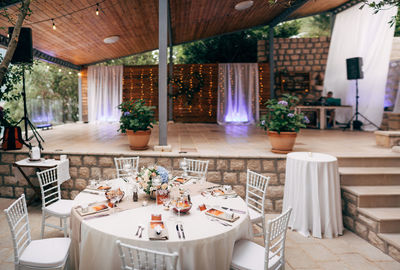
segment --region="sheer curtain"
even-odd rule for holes
[[[235,63],[233,64],[219,64],[218,102],[217,117],[217,122],[220,124],[251,124],[259,120],[259,86],[258,63]]]
[[[120,111],[117,107],[122,101],[123,66],[88,66],[88,114],[89,122],[112,121],[118,121],[120,117]]]
[[[336,15],[335,23],[332,35],[327,64],[324,83],[324,92],[332,91],[335,98],[342,98],[342,104],[352,105],[355,109],[355,80],[347,80],[346,67],[346,59],[354,57],[363,57],[363,66],[364,78],[359,80],[359,112],[365,116],[374,123],[379,126],[381,122],[384,106],[385,88],[388,72],[390,55],[394,31],[394,27],[390,27],[389,22],[393,16],[397,13],[397,8],[380,11],[376,14],[373,14],[373,10],[369,7],[365,7],[360,11],[360,3]],[[373,130],[373,126],[363,125],[364,129]]]

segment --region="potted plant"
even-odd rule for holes
[[[260,127],[267,131],[272,148],[271,152],[278,153],[288,153],[292,150],[298,133],[300,129],[305,127],[305,123],[309,123],[308,118],[301,113],[295,113],[295,107],[299,100],[297,97],[286,94],[284,94],[281,100],[271,99],[266,102],[267,114],[261,117]]]
[[[144,150],[148,148],[148,144],[150,137],[151,133],[151,129],[155,123],[154,114],[154,106],[146,106],[144,100],[140,99],[135,101],[133,100],[129,100],[121,103],[118,107],[122,112],[120,119],[120,127],[119,131],[123,133],[127,133],[129,141],[130,147],[133,150]]]

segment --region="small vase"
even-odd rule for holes
[[[297,135],[297,133],[295,132],[281,132],[279,133],[275,131],[268,131],[268,135],[270,143],[272,147],[272,148],[271,152],[276,153],[282,154],[286,154],[292,151],[294,146]]]

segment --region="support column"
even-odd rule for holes
[[[169,80],[173,81],[173,48],[172,29],[171,22],[170,7],[169,0],[168,1],[168,30],[169,50],[169,68],[168,70]],[[171,95],[173,94],[173,90],[172,83],[170,83],[168,87],[168,94],[169,92],[168,100],[168,119],[169,121],[173,121],[173,99]]]
[[[168,25],[168,0],[159,0],[159,71],[158,69],[159,77],[158,83],[159,99],[159,104],[158,108],[159,114],[159,146],[167,146],[167,57]]]
[[[81,122],[83,121],[82,112],[82,81],[81,76],[78,76],[78,102],[79,106],[78,104],[79,112],[79,121]]]
[[[275,83],[274,64],[274,29],[273,27],[269,27],[269,35],[268,33],[269,41],[269,58],[270,78],[270,98],[273,99],[275,98]]]

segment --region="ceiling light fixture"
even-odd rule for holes
[[[240,2],[235,5],[235,9],[239,11],[242,11],[247,9],[253,6],[254,2],[255,1],[244,1]]]
[[[52,21],[52,26],[53,30],[56,30],[56,26],[53,18]]]
[[[99,13],[99,3],[97,3],[96,6],[96,14],[98,17]]]
[[[105,44],[106,43],[107,44],[111,44],[116,42],[121,38],[118,36],[111,36],[107,37],[103,40]]]

